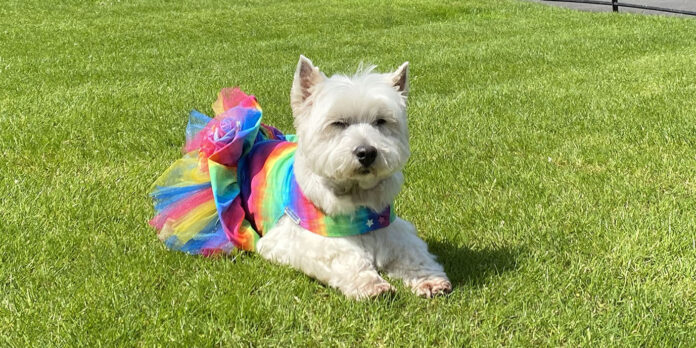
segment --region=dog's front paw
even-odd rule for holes
[[[369,284],[345,293],[349,297],[357,300],[361,300],[373,298],[377,297],[383,294],[389,294],[394,292],[397,290],[392,285],[385,281]]]
[[[413,292],[419,296],[427,298],[431,298],[436,296],[448,294],[452,291],[452,287],[451,283],[448,279],[444,278],[430,278],[432,279],[427,279],[419,283],[413,287]]]

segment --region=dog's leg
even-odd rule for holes
[[[330,286],[337,288],[350,298],[361,299],[374,297],[386,292],[391,292],[395,290],[391,285],[378,274],[373,264],[373,260],[361,245],[359,238],[352,237],[338,238],[330,238],[317,235],[298,226],[285,216],[279,223],[259,240],[257,250],[262,257],[278,263],[289,265]]]
[[[401,219],[397,219],[387,228],[377,234],[378,238],[383,239],[379,242],[384,251],[378,254],[378,266],[386,271],[390,276],[402,279],[407,286],[411,287],[413,292],[420,296],[429,298],[451,292],[452,286],[442,267],[428,251],[426,243],[417,236],[413,225]]]

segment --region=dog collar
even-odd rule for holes
[[[356,211],[351,214],[337,215],[330,216],[325,214],[318,208],[302,193],[293,173],[292,172],[290,194],[295,196],[289,203],[285,210],[286,215],[290,218],[297,224],[310,231],[317,234],[328,237],[342,237],[363,234],[389,226],[396,218],[391,205],[388,206],[380,212],[375,211],[366,207],[359,207]]]

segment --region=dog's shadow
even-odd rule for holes
[[[489,278],[517,268],[517,257],[520,251],[502,247],[503,248],[475,250],[465,247],[458,247],[444,241],[428,240],[429,251],[437,256],[437,260],[443,265],[448,276],[455,287],[467,284],[474,286],[479,286],[484,284]]]

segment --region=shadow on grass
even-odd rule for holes
[[[479,286],[483,284],[491,277],[496,276],[508,271],[517,269],[517,257],[520,251],[506,248],[475,250],[465,247],[459,247],[443,241],[427,240],[430,252],[436,255],[439,262],[443,265],[448,276],[455,287],[467,284],[475,286]]]

